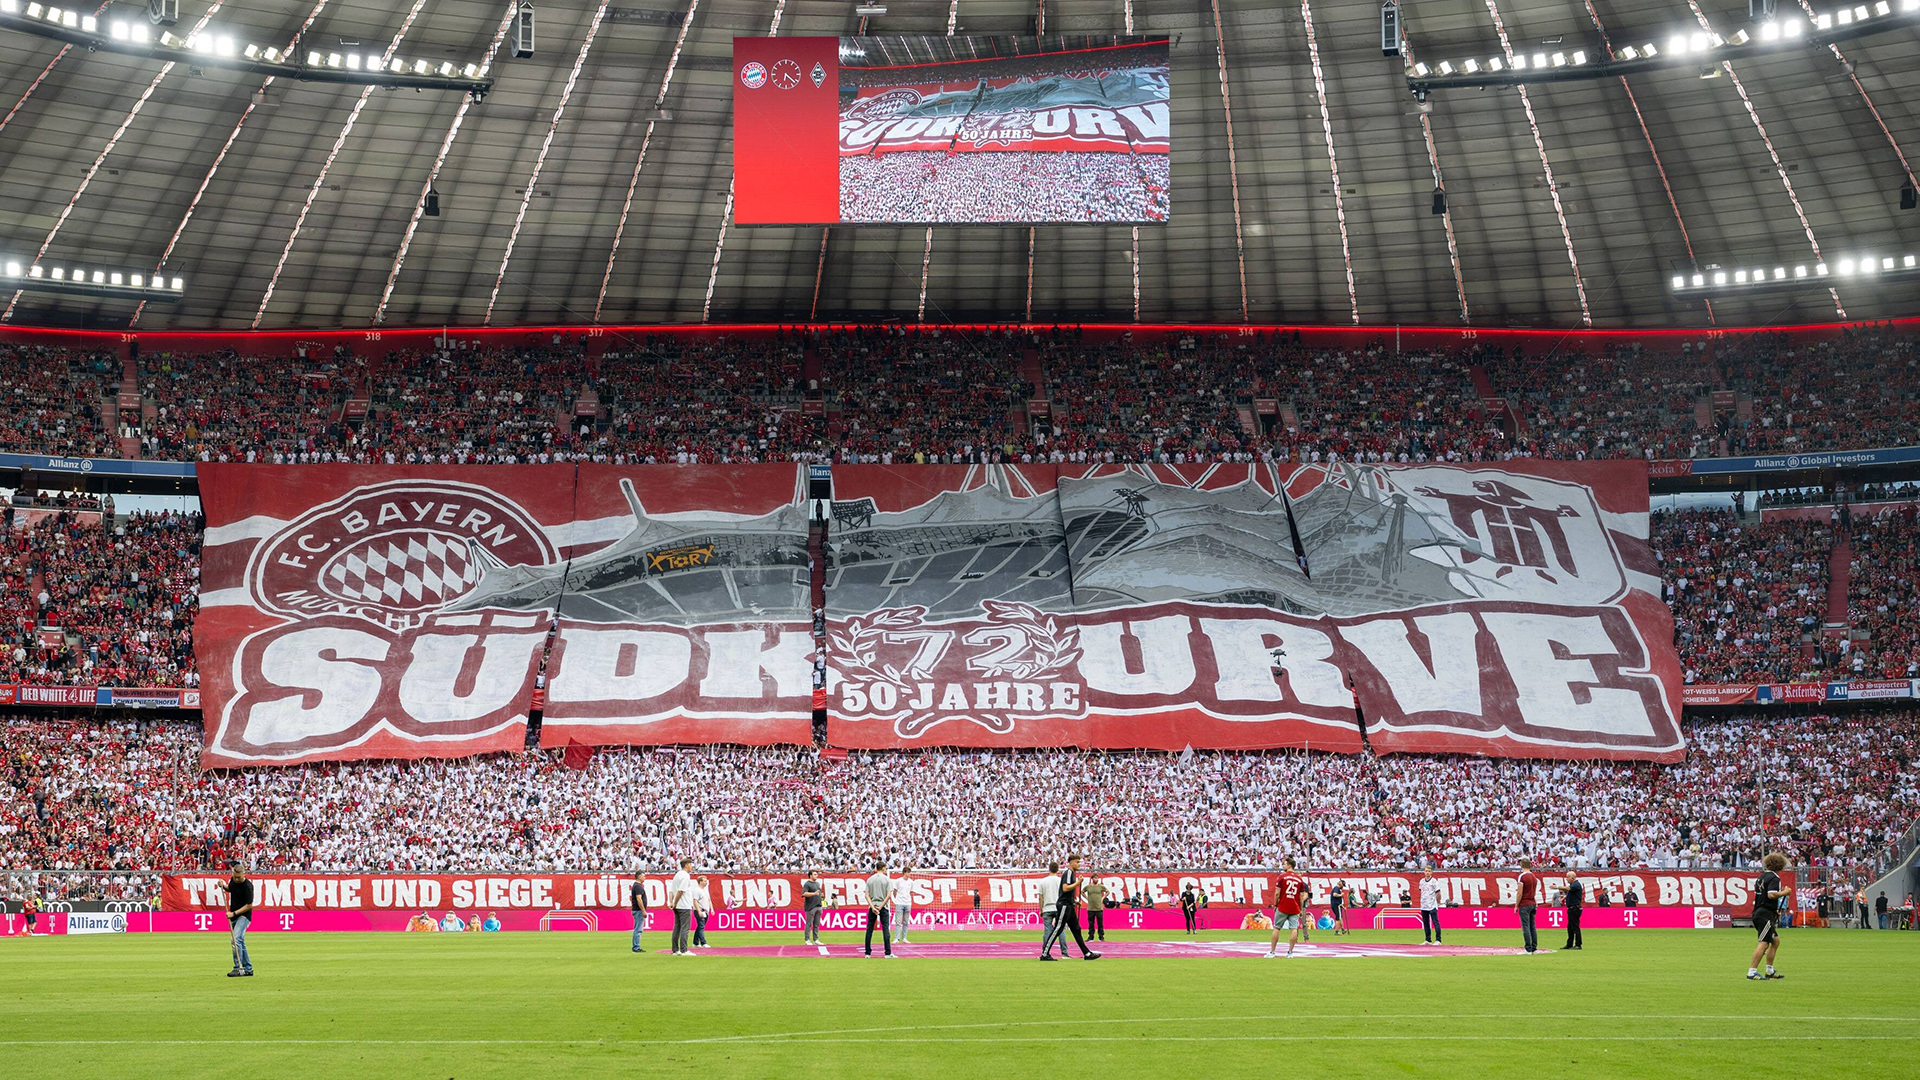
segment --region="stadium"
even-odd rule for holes
[[[0,1060],[8,1074],[530,1077],[643,1067],[747,1078],[823,1069],[956,1077],[1062,1069],[1098,1073],[1724,1076],[1734,1071],[1911,1076],[1920,787],[1920,190],[1907,153],[1919,144],[1920,0],[1686,0],[1052,0],[672,0],[400,0],[0,0]]]

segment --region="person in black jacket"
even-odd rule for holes
[[[1564,948],[1568,950],[1582,950],[1582,941],[1580,921],[1585,899],[1585,887],[1579,877],[1576,869],[1569,868],[1566,874],[1564,901],[1567,919],[1567,938]]]
[[[250,977],[254,975],[245,938],[254,906],[254,889],[242,866],[235,864],[231,878],[227,885],[227,914],[230,922],[233,968],[227,973],[227,977]]]
[[[633,919],[633,928],[631,936],[631,952],[642,953],[641,936],[645,926],[647,915],[647,906],[644,888],[644,872],[636,870],[630,885],[630,908]]]

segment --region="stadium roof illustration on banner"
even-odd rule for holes
[[[865,21],[843,0],[701,0],[695,3],[540,5],[540,50],[528,60],[493,51],[491,92],[477,105],[457,94],[375,90],[347,132],[361,89],[182,66],[157,81],[158,61],[82,50],[21,33],[0,33],[0,116],[0,175],[6,206],[0,253],[30,259],[57,225],[47,257],[112,266],[166,263],[190,279],[179,303],[147,306],[140,327],[326,326],[553,323],[908,318],[1131,320],[1136,312],[1131,229],[1040,226],[1030,242],[1025,227],[916,227],[730,229],[732,38],[795,35],[902,35],[929,56],[948,31],[949,4],[900,3]],[[1631,76],[1529,86],[1539,146],[1513,89],[1435,91],[1425,116],[1409,92],[1402,60],[1380,55],[1376,0],[1314,3],[1311,47],[1300,5],[1231,0],[1209,3],[1133,0],[1133,33],[1172,38],[1172,218],[1139,234],[1138,314],[1145,320],[1459,324],[1464,300],[1473,324],[1582,325],[1582,292],[1593,322],[1710,325],[1702,304],[1673,298],[1669,275],[1680,265],[1812,262],[1808,233],[1835,257],[1870,243],[1920,248],[1920,214],[1898,210],[1904,169],[1887,135],[1912,148],[1916,118],[1907,73],[1920,69],[1920,39],[1909,30],[1859,37],[1842,49],[1872,108],[1837,59],[1815,46],[1768,51],[1735,62],[1742,89],[1685,64]],[[1636,0],[1500,0],[1499,20],[1514,48],[1601,48],[1596,17],[1617,47],[1695,28],[1687,7]],[[957,35],[1111,35],[1126,31],[1117,3],[1040,4],[962,0],[954,10]],[[422,10],[398,46],[404,54],[464,64],[486,58],[504,13],[494,0],[445,0]],[[1402,9],[1417,58],[1491,57],[1502,47],[1486,0],[1425,0]],[[407,5],[331,0],[315,16],[306,41],[381,49],[401,27]],[[1720,325],[1834,319],[1833,299],[1817,290],[1715,298]],[[128,303],[26,293],[11,323],[126,328]],[[310,0],[261,0],[215,17],[262,42],[288,42],[317,5]],[[1896,314],[1899,285],[1841,287],[1849,317]],[[1745,6],[1706,12],[1722,33],[1746,22]],[[1436,159],[1447,191],[1447,216],[1431,213]],[[415,218],[431,173],[441,214]],[[1341,179],[1336,201],[1326,130]],[[183,4],[183,25],[205,11]]]

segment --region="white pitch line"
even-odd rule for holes
[[[1354,1013],[1065,1019],[826,1029],[673,1039],[577,1038],[476,1039],[270,1038],[234,1039],[50,1039],[0,1040],[0,1046],[219,1045],[394,1045],[398,1046],[537,1045],[723,1045],[785,1041],[806,1042],[966,1042],[1082,1040],[1089,1041],[1474,1041],[1564,1040],[1637,1042],[1673,1039],[1689,1041],[1749,1041],[1755,1038],[1795,1041],[1843,1040],[1847,1041],[1912,1040],[1913,1035],[1781,1035],[1772,1033],[1762,1036],[1610,1035],[1509,1035],[1201,1036],[1105,1036],[1051,1035],[923,1038],[851,1038],[904,1033],[1067,1026],[1077,1028],[1098,1025],[1223,1023],[1280,1020],[1352,1020]],[[1866,1016],[1724,1014],[1546,1014],[1529,1012],[1494,1014],[1422,1014],[1416,1017],[1370,1017],[1366,1019],[1471,1020],[1627,1020],[1752,1021],[1769,1025],[1785,1022],[1913,1022],[1913,1016]]]

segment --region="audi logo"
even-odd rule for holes
[[[47,900],[40,905],[43,912],[71,912],[72,908],[71,902],[63,900]]]
[[[109,901],[104,903],[104,911],[108,913],[133,913],[146,911],[149,907],[144,901]]]

